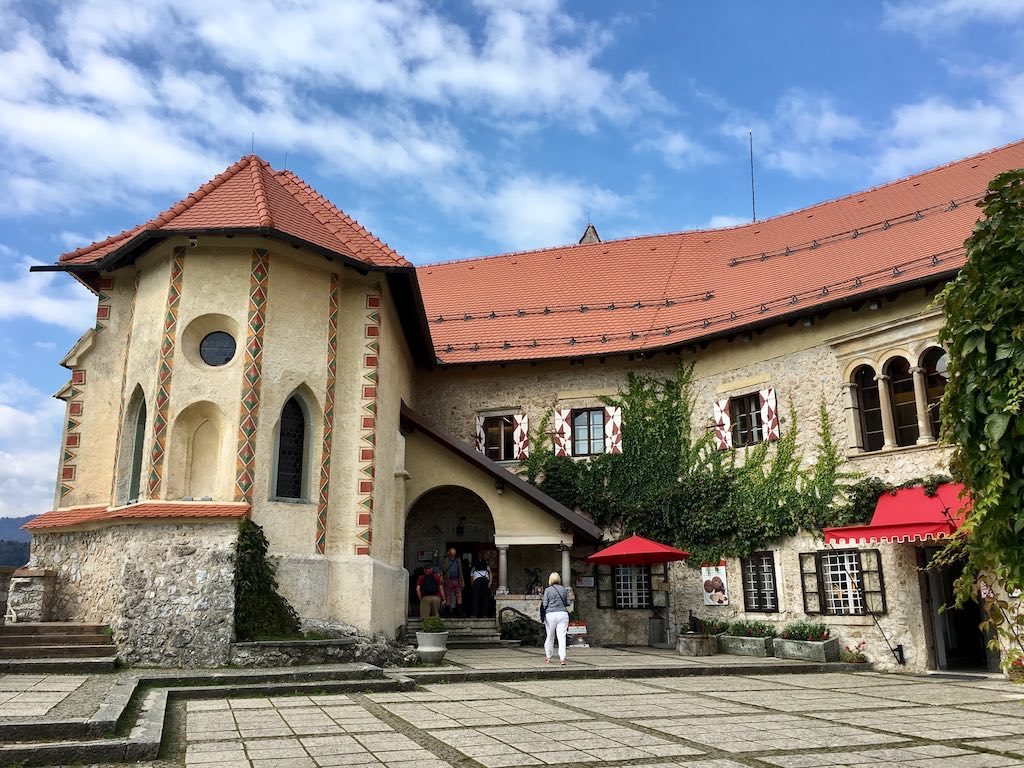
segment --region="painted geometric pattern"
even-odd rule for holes
[[[604,413],[605,449],[606,453],[613,454],[622,454],[622,412],[620,407],[616,406],[605,406]]]
[[[556,457],[564,457],[571,456],[571,410],[567,410],[556,409],[554,412],[554,430],[553,434],[554,446],[554,453]]]
[[[485,428],[484,430],[485,417],[481,415],[477,415],[475,418],[475,436],[474,441],[475,449],[479,452],[484,453],[485,449]]]
[[[337,336],[338,314],[340,302],[340,279],[338,273],[331,273],[328,322],[327,368],[326,391],[324,404],[323,439],[317,514],[316,551],[321,554],[325,554],[329,495],[329,490],[335,407],[337,362]]]
[[[110,294],[114,286],[114,278],[110,276],[99,277],[97,289],[97,307],[95,329],[98,333],[106,328],[105,324],[109,321],[111,309]]]
[[[380,293],[372,292],[365,296],[364,347],[363,373],[361,394],[362,400],[359,449],[359,466],[357,494],[357,510],[356,531],[358,542],[355,548],[356,555],[369,555],[372,542],[372,523],[374,504],[376,435],[376,423],[378,407],[380,338],[381,320],[380,314],[381,298]]]
[[[731,413],[730,415],[729,398],[714,402],[713,415],[715,426],[715,437],[718,450],[727,450],[732,448]]]
[[[127,324],[127,331],[120,391],[121,395],[115,440],[115,459],[120,456],[123,422],[124,414],[128,367],[138,287],[138,276],[133,282],[132,296]],[[110,497],[111,503],[115,503],[115,494],[117,471],[112,472]]]
[[[171,385],[176,341],[177,323],[182,287],[184,255],[185,250],[182,246],[173,249],[163,337],[161,345],[157,387],[153,420],[153,435],[147,498],[159,498],[163,475],[163,464],[165,456]]]
[[[529,444],[529,422],[527,414],[523,413],[521,414],[513,415],[513,435],[515,458],[518,460],[526,460],[529,456],[530,445]]]
[[[269,252],[264,249],[253,249],[251,266],[247,332],[236,460],[235,500],[251,503],[255,472],[255,444],[260,402],[264,338],[269,278]]]
[[[774,388],[759,390],[759,397],[763,432],[765,441],[776,441],[780,439],[780,422],[777,407],[777,398]]]
[[[75,461],[80,447],[81,435],[79,431],[84,405],[81,399],[86,381],[86,369],[75,368],[72,372],[67,408],[67,417],[64,433],[64,442],[61,459],[58,485],[60,498],[63,499],[74,490],[73,482],[76,478],[77,466]]]

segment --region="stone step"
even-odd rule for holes
[[[70,622],[19,622],[0,625],[0,635],[39,634],[110,634],[110,627],[105,624]]]
[[[0,659],[0,673],[38,674],[101,673],[113,672],[117,666],[117,660],[115,656],[97,658],[48,658],[26,659]]]
[[[0,659],[55,659],[115,657],[117,649],[112,643],[102,645],[32,645],[17,647],[0,647]]]
[[[492,639],[482,640],[475,638],[449,638],[447,645],[448,649],[481,649],[508,648],[519,647],[522,641],[516,640],[502,640],[499,635]]]
[[[61,646],[66,645],[103,645],[112,644],[112,639],[109,635],[101,634],[55,634],[45,633],[43,634],[20,634],[8,635],[0,634],[0,647],[17,647],[47,645]]]

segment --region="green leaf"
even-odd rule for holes
[[[993,444],[999,442],[1005,433],[1010,421],[1010,415],[1005,413],[993,413],[988,416],[985,422],[984,431]]]

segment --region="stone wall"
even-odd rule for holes
[[[879,617],[877,626],[872,616],[842,616],[808,615],[804,613],[799,557],[800,552],[814,552],[824,548],[823,542],[809,534],[803,533],[765,547],[775,553],[776,576],[780,610],[775,613],[746,613],[743,609],[742,579],[739,558],[727,559],[727,577],[729,592],[729,606],[704,606],[700,570],[681,563],[671,565],[671,606],[673,627],[686,628],[690,609],[697,617],[730,621],[740,619],[765,621],[782,627],[798,620],[821,622],[829,626],[845,647],[864,642],[864,654],[879,669],[921,672],[928,668],[927,642],[915,547],[906,545],[878,544],[885,589],[887,612]],[[903,644],[907,665],[900,668],[887,646],[883,634],[893,646]]]
[[[234,628],[234,562],[238,528],[236,522],[184,523],[171,521],[129,525],[114,525],[100,529],[33,534],[33,562],[56,573],[55,593],[48,620],[92,622],[110,624],[121,661],[134,664],[186,667],[216,666],[228,663]]]
[[[4,623],[8,599],[8,593],[10,585],[11,577],[16,568],[10,567],[0,567],[0,624]]]

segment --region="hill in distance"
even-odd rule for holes
[[[29,542],[32,538],[28,532],[20,527],[36,516],[34,515],[20,517],[0,517],[0,540],[13,541]]]

